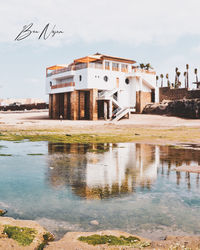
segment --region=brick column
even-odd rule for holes
[[[59,118],[58,115],[59,117],[59,112],[58,111],[59,105],[58,100],[59,102],[59,98],[58,94],[53,94],[52,103],[53,101],[52,108],[53,110],[52,114],[52,118],[55,119],[59,119]]]
[[[79,109],[78,110],[79,98],[78,91],[74,90],[76,91],[71,92],[71,96],[70,100],[71,104],[71,120],[77,120],[79,117],[78,111]]]
[[[80,93],[80,97],[79,101],[80,101],[79,105],[80,115],[80,119],[84,119],[85,117],[85,92],[83,91],[78,92]]]
[[[52,106],[53,102],[52,104],[53,95],[51,93],[49,96],[49,118],[52,119],[53,117],[53,113]]]
[[[98,118],[97,102],[97,100],[96,100],[98,96],[98,90],[96,89],[91,89],[90,92],[90,120],[97,120]]]
[[[69,107],[67,107],[68,101],[67,103],[68,93],[64,93],[64,117],[62,118],[67,119],[67,111]]]

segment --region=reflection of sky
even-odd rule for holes
[[[58,235],[68,231],[112,229],[118,229],[147,236],[147,234],[157,237],[165,235],[169,232],[199,234],[200,230],[200,193],[197,174],[180,173],[177,178],[177,173],[171,169],[177,164],[174,155],[179,155],[177,149],[171,149],[165,147],[135,144],[121,144],[101,154],[93,153],[81,154],[77,155],[73,146],[73,153],[69,155],[70,147],[67,152],[59,153],[52,152],[48,157],[48,145],[44,142],[27,142],[21,143],[1,142],[0,145],[4,145],[8,148],[0,148],[0,154],[12,154],[12,157],[0,157],[0,207],[8,209],[8,216],[25,219],[35,219]],[[184,151],[182,163],[190,156],[193,163],[197,164],[199,158],[198,151]],[[94,195],[98,197],[98,192],[106,191],[107,185],[112,188],[114,195],[110,190],[106,195],[106,199],[93,199]],[[98,226],[90,225],[90,221],[94,219],[100,221]],[[40,153],[45,154],[40,156],[30,156],[29,153]],[[54,185],[51,178],[56,178],[55,182],[62,185]],[[117,183],[118,188],[111,183]],[[91,189],[95,191],[97,193],[91,193]],[[120,193],[119,187],[123,187]],[[179,185],[176,184],[179,179]]]

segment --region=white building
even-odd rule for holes
[[[156,75],[155,71],[141,69],[133,65],[137,62],[133,60],[122,58],[104,55],[98,53],[93,55],[77,59],[72,63],[68,65],[56,65],[46,68],[46,91],[49,96],[49,114],[50,118],[57,119],[61,117],[74,120],[81,119],[86,119],[95,120],[103,118],[106,119],[119,119],[131,112],[142,112],[143,107],[148,103],[154,102],[158,102],[158,89],[156,86]]]

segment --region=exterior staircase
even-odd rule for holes
[[[117,98],[115,94],[120,90],[116,88],[115,89],[109,90],[105,90],[100,92],[98,96],[98,100],[111,100],[113,105],[114,105],[115,109],[112,113],[112,117],[109,119],[112,121],[117,121],[119,120],[128,114],[129,116],[130,114],[130,107],[122,107],[117,100]]]

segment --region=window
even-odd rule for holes
[[[128,78],[126,78],[125,81],[126,84],[130,84],[128,83],[130,82]]]
[[[121,71],[124,72],[128,72],[128,65],[126,64],[121,64]]]
[[[110,70],[110,62],[106,61],[105,64],[105,68],[106,70]]]
[[[79,75],[79,81],[82,81],[82,75]]]
[[[117,63],[112,63],[112,70],[115,71],[119,71],[119,64]]]
[[[52,86],[52,82],[50,80],[50,88]]]
[[[108,76],[104,76],[104,81],[107,82],[108,80]]]

